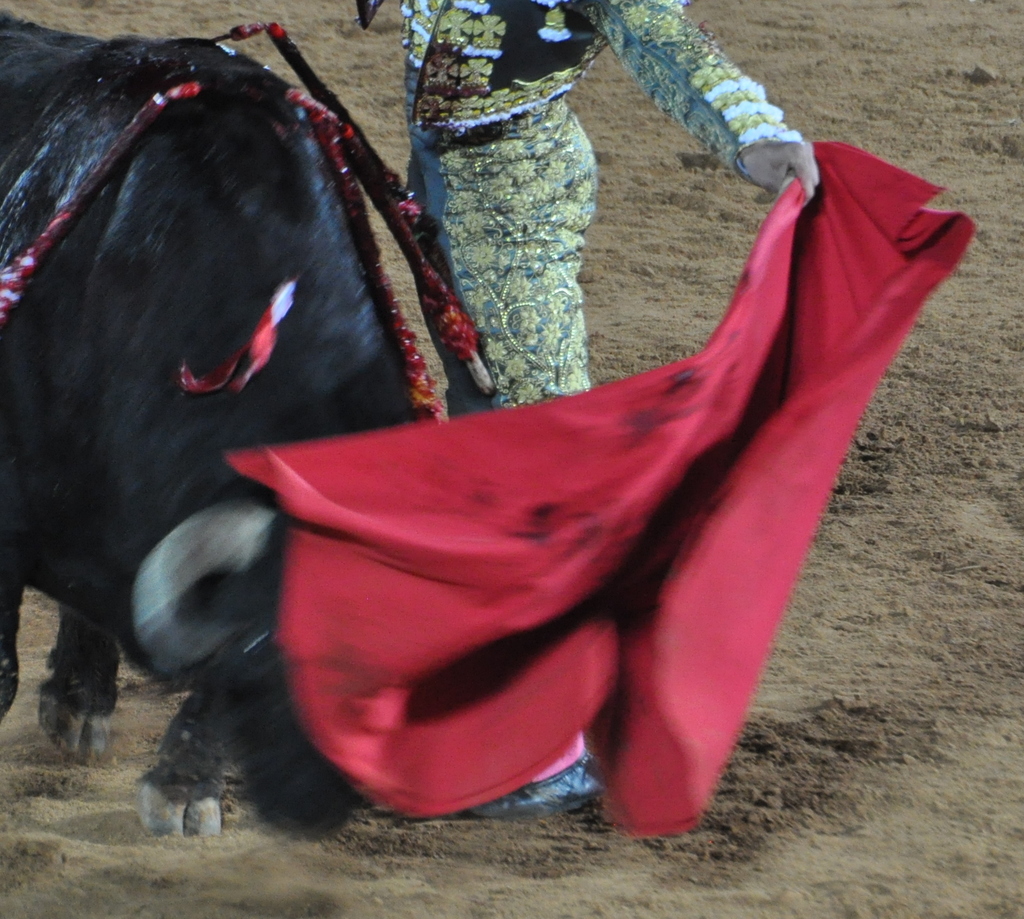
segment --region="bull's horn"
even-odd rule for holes
[[[145,558],[136,576],[132,596],[134,629],[139,644],[149,655],[156,670],[166,674],[176,673],[208,657],[232,634],[238,624],[197,619],[186,624],[178,621],[178,607],[181,597],[204,577],[217,573],[230,574],[246,570],[266,549],[270,528],[276,515],[275,511],[253,501],[239,500],[221,503],[192,515],[170,532]]]

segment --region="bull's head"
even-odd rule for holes
[[[273,509],[249,500],[238,500],[218,504],[192,515],[172,530],[147,556],[140,567],[133,588],[133,622],[138,643],[150,657],[154,669],[166,675],[177,674],[208,658],[240,629],[238,619],[205,616],[201,608],[189,616],[189,609],[198,606],[194,595],[203,593],[203,585],[214,583],[246,571],[266,552],[272,524],[277,516]]]

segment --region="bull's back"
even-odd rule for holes
[[[69,68],[84,55],[101,43],[97,40],[47,29],[15,19],[7,14],[0,13],[0,163],[15,140],[44,116],[49,102],[66,82]]]

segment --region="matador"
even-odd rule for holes
[[[582,291],[577,281],[585,233],[596,209],[597,167],[592,146],[564,97],[607,45],[654,103],[700,141],[731,170],[775,194],[792,178],[800,180],[809,201],[819,180],[812,147],[785,123],[783,110],[768,101],[765,89],[728,59],[710,34],[685,16],[685,0],[402,0],[406,57],[406,104],[411,145],[408,184],[439,227],[439,237],[459,297],[481,334],[482,351],[498,392],[482,394],[461,363],[440,347],[448,381],[447,402],[449,415],[533,403],[590,389]],[[601,792],[600,784],[581,737],[571,751],[522,790],[476,810],[487,817],[541,815],[575,807]],[[382,0],[358,0],[361,24],[367,27]]]
[[[582,292],[577,281],[584,237],[596,208],[597,170],[591,143],[564,98],[607,44],[649,97],[736,173],[775,193],[793,176],[800,180],[809,199],[818,181],[812,147],[785,124],[783,110],[767,101],[765,89],[731,63],[708,32],[691,21],[684,12],[688,0],[403,0],[407,106],[411,146],[408,184],[438,223],[458,293],[481,333],[486,362],[499,391],[492,399],[480,393],[457,361],[441,348],[449,383],[448,408],[451,415],[498,406],[517,406],[590,388]],[[367,26],[381,0],[360,0],[360,19]]]

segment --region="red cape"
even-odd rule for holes
[[[611,816],[630,834],[667,834],[693,828],[725,766],[806,551],[864,406],[930,291],[952,271],[974,229],[966,216],[923,208],[940,189],[853,148],[819,143],[822,187],[807,210],[795,181],[777,203],[760,231],[727,314],[703,351],[695,357],[579,395],[532,407],[238,454],[230,459],[237,470],[273,488],[292,519],[277,637],[287,662],[294,703],[315,745],[371,797],[411,815],[439,815],[489,800],[520,786],[568,747],[577,731],[587,730],[606,777]]]

